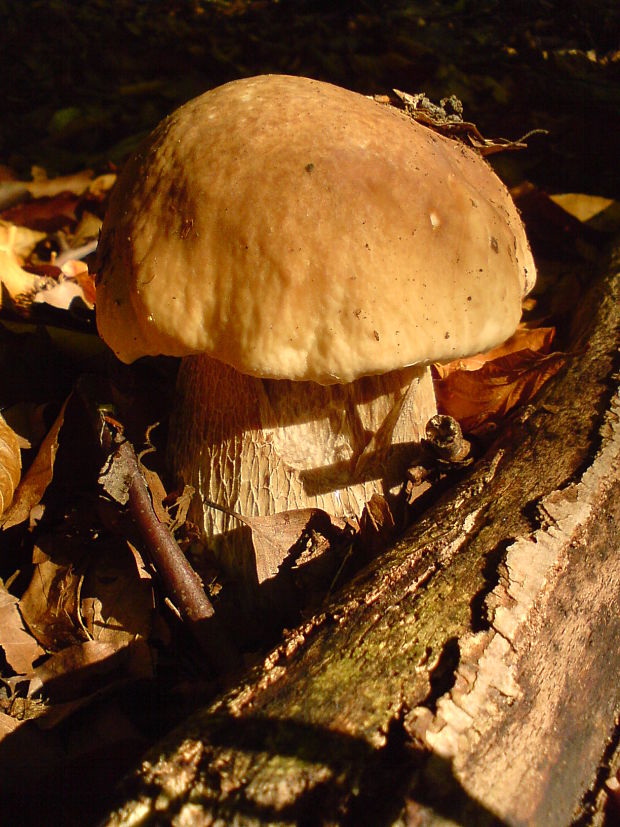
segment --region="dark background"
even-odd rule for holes
[[[0,66],[4,99],[0,131],[0,162],[26,177],[33,163],[44,167],[50,175],[122,161],[139,140],[161,117],[185,100],[213,86],[238,77],[267,72],[304,74],[368,93],[386,92],[395,87],[408,92],[424,91],[435,100],[454,93],[465,103],[465,118],[475,122],[487,137],[518,138],[532,129],[549,129],[549,136],[532,136],[527,152],[505,154],[496,163],[509,184],[527,178],[553,191],[579,191],[615,197],[620,196],[620,166],[617,161],[620,120],[620,4],[615,0],[472,0],[371,2],[288,0],[235,0],[231,2],[131,0],[71,2],[67,0],[0,0]]]

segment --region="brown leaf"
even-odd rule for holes
[[[266,516],[246,517],[215,504],[205,503],[229,514],[251,529],[255,556],[256,572],[259,585],[276,576],[280,567],[292,550],[305,536],[315,532],[328,539],[341,534],[347,527],[346,520],[330,515],[318,508],[297,509]]]
[[[546,355],[526,349],[518,351],[487,362],[478,370],[457,370],[448,374],[445,379],[436,378],[435,386],[439,411],[455,418],[464,431],[469,433],[482,432],[491,424],[502,418],[514,407],[528,402],[551,377],[566,363],[568,356],[563,353],[553,353]]]
[[[44,654],[44,650],[32,635],[27,632],[18,608],[18,599],[9,593],[0,581],[0,646],[4,652],[6,661],[13,671],[18,674],[25,674],[33,668],[34,661]]]
[[[373,556],[378,553],[390,543],[395,533],[395,522],[388,501],[381,495],[375,492],[366,504],[360,518],[360,528],[361,542],[365,552]]]
[[[93,640],[118,645],[130,642],[137,636],[147,638],[150,633],[154,603],[151,579],[140,577],[135,558],[128,549],[111,544],[105,549],[99,549],[95,559],[90,564],[81,588],[81,610],[85,627]]]
[[[256,560],[256,567],[259,584],[275,576],[292,549],[310,529],[321,533],[344,529],[345,525],[344,521],[332,516],[318,508],[304,508],[263,517],[244,518],[244,522],[251,528]]]
[[[526,141],[532,134],[547,134],[545,130],[539,129],[533,130],[515,141],[503,138],[489,139],[482,135],[476,125],[463,119],[463,105],[455,95],[441,99],[439,104],[435,104],[422,92],[411,94],[394,89],[395,98],[381,95],[375,96],[375,100],[401,108],[415,121],[423,124],[449,137],[465,141],[483,156],[494,154],[504,151],[526,149],[527,145]]]
[[[575,256],[588,259],[594,256],[597,248],[605,237],[598,231],[578,219],[565,210],[545,192],[527,181],[511,190],[511,194],[522,215],[534,253],[555,259],[574,260]]]
[[[54,232],[62,228],[73,227],[77,224],[78,218],[76,212],[80,197],[69,192],[63,192],[52,197],[42,197],[16,205],[2,211],[0,215],[4,220],[36,230],[42,231],[47,233]]]
[[[88,641],[73,645],[51,656],[41,665],[26,675],[23,680],[29,680],[28,697],[42,691],[54,702],[70,700],[101,689],[102,685],[114,683],[127,678],[150,678],[152,674],[152,663],[149,649],[144,640],[137,638],[129,643],[115,644],[96,641]]]
[[[450,374],[459,370],[479,370],[485,363],[515,352],[525,350],[535,351],[541,354],[549,353],[555,334],[555,327],[532,327],[522,324],[506,342],[487,352],[464,358],[442,365],[436,364],[434,368],[436,376],[444,379]]]
[[[19,437],[9,426],[0,414],[0,518],[12,502],[14,493],[19,483],[21,475],[21,455]]]
[[[53,651],[74,642],[82,640],[85,636],[80,625],[77,611],[81,578],[69,562],[56,562],[36,545],[33,554],[34,571],[30,582],[19,602],[19,609],[23,618],[31,632],[45,649]]]
[[[5,529],[23,522],[28,519],[34,506],[38,505],[53,477],[53,471],[58,445],[59,433],[64,421],[65,410],[70,396],[64,403],[53,425],[41,444],[37,456],[17,487],[12,505],[0,518],[0,526]]]
[[[157,472],[145,466],[140,461],[140,470],[146,482],[151,498],[153,509],[160,523],[170,525],[171,519],[170,515],[163,503],[168,496],[160,477]]]
[[[0,712],[0,742],[7,736],[14,732],[23,722],[3,712]]]

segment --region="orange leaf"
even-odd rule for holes
[[[64,403],[52,427],[42,442],[35,460],[21,480],[15,492],[13,503],[0,519],[0,526],[5,529],[23,522],[29,518],[32,509],[39,503],[52,479],[54,464],[58,447],[58,439],[60,430],[64,421],[65,410],[70,396]]]
[[[476,371],[486,363],[515,352],[527,350],[544,354],[548,354],[555,335],[555,327],[540,327],[530,328],[522,324],[506,342],[487,352],[456,360],[447,364],[434,366],[436,373],[442,380],[455,371],[460,370]]]
[[[457,369],[451,372],[443,379],[437,377],[435,386],[439,411],[455,418],[461,425],[464,432],[483,432],[488,426],[505,416],[515,406],[527,403],[539,390],[567,361],[567,354],[559,353],[543,354],[527,349],[514,352],[487,362],[478,370]]]

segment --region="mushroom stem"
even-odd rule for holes
[[[247,557],[247,532],[234,517],[206,505],[208,500],[244,516],[263,516],[298,508],[318,507],[335,516],[359,517],[365,504],[376,491],[388,497],[404,480],[407,467],[416,459],[427,421],[437,412],[430,371],[427,367],[414,366],[380,376],[364,377],[349,384],[324,386],[317,383],[255,378],[241,373],[218,361],[202,355],[184,358],[179,373],[168,455],[174,473],[198,491],[190,515],[200,526],[211,547],[226,545],[228,556],[235,547],[234,557]],[[214,537],[239,535],[240,542],[216,542]],[[237,566],[232,559],[220,562],[228,569]]]

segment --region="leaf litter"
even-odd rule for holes
[[[51,402],[62,406],[41,441],[41,421],[31,450],[30,441],[0,420],[0,492],[3,496],[2,533],[7,540],[0,567],[0,645],[6,665],[0,702],[0,741],[35,717],[38,729],[61,730],[72,725],[77,711],[90,706],[94,722],[110,719],[122,730],[123,717],[114,699],[154,680],[198,685],[211,671],[168,602],[147,545],[128,517],[128,469],[87,459],[98,451],[81,416],[67,413],[77,403],[51,398],[50,388],[41,380],[30,404],[38,412]],[[96,177],[86,172],[56,181],[38,173],[32,182],[0,181],[0,205],[8,205],[0,215],[0,275],[6,299],[1,311],[3,321],[40,320],[36,304],[58,312],[68,332],[82,328],[70,308],[77,298],[90,313],[95,299],[92,253],[114,174]],[[278,607],[286,610],[278,617],[282,625],[319,606],[342,580],[386,547],[416,511],[416,497],[433,489],[433,480],[460,464],[438,461],[436,451],[426,468],[411,469],[401,514],[385,498],[374,495],[357,523],[338,520],[317,509],[304,509],[268,517],[241,518],[251,533],[255,555],[254,574],[262,598],[234,629],[237,646],[267,646],[272,638],[256,639],[257,620]],[[574,302],[575,280],[563,282],[565,302],[552,301],[542,288],[527,305],[526,320],[509,342],[489,353],[433,368],[440,412],[467,432],[483,439],[514,407],[526,404],[572,354],[553,350],[558,316]],[[185,518],[193,491],[168,492],[162,457],[166,410],[156,419],[135,413],[153,408],[139,367],[131,370],[129,391],[123,378],[114,377],[107,397],[120,400],[119,419],[135,420],[123,440],[138,447],[136,461],[156,518],[191,559],[199,534]],[[615,203],[585,203],[580,196],[552,199],[531,187],[523,189],[520,204],[525,218],[541,227],[542,253],[538,251],[544,288],[548,257],[569,246],[579,261],[586,261],[602,215],[613,214]],[[223,617],[242,616],[239,592],[216,571],[201,569],[204,584]],[[22,377],[3,372],[2,397],[21,403],[25,393]],[[173,386],[174,370],[163,362],[159,388]],[[164,421],[163,434],[151,442],[155,421]],[[150,736],[136,731],[130,737],[142,746]],[[77,384],[83,367],[72,365],[69,373]],[[181,653],[186,660],[180,672],[170,671]],[[166,717],[171,722],[184,711],[178,708]]]

